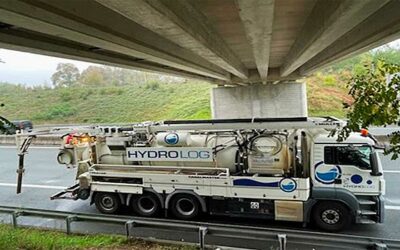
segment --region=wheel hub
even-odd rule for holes
[[[155,203],[152,199],[145,197],[141,197],[138,201],[138,205],[139,209],[143,211],[143,212],[150,213],[156,208],[156,204]]]
[[[176,204],[176,208],[177,210],[180,214],[188,216],[192,214],[195,210],[195,205],[192,200],[191,200],[187,198],[182,198],[178,200]]]
[[[331,225],[336,224],[338,223],[340,219],[340,215],[337,211],[332,209],[324,210],[321,216],[323,221],[326,223]]]
[[[114,207],[115,203],[113,199],[112,198],[108,196],[104,196],[101,200],[101,203],[104,208],[108,210],[110,210]]]

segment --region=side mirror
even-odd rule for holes
[[[378,157],[376,152],[370,154],[371,173],[369,173],[373,176],[382,176],[383,174],[384,173],[380,172],[378,166],[379,162],[377,157]]]

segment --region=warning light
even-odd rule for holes
[[[361,132],[361,136],[367,137],[369,133],[368,130],[363,128],[362,130],[361,128],[360,134]]]

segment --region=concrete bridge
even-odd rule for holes
[[[218,118],[260,116],[279,116],[282,112],[287,116],[307,115],[304,85],[291,82],[325,66],[391,41],[400,37],[400,0],[124,0],[69,0],[62,1],[40,0],[0,0],[0,47],[11,49],[131,68],[158,72],[205,80],[221,86],[236,86],[236,88],[216,88],[213,92],[213,115]]]

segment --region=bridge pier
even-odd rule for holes
[[[242,87],[220,87],[212,89],[211,94],[211,100],[212,118],[215,119],[253,118],[292,117],[307,117],[307,102],[306,87],[305,83],[299,82],[285,82],[287,83],[271,84],[260,84]]]

